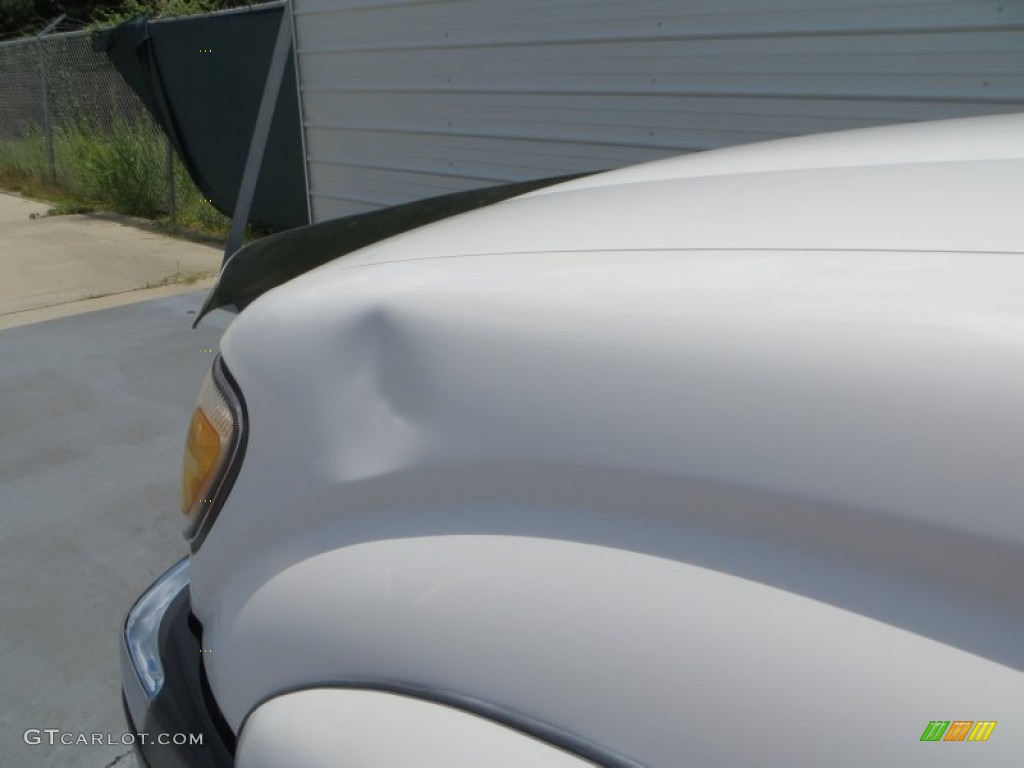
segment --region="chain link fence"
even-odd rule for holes
[[[80,31],[0,43],[0,138],[18,137],[45,129],[48,109],[53,126],[72,126],[83,120],[108,129],[118,120],[153,129],[157,129],[142,103],[123,80],[103,53],[93,51],[90,32]]]
[[[148,111],[102,52],[93,51],[90,31],[76,31],[0,43],[0,168],[9,178],[39,178],[82,199],[101,201],[121,212],[153,217],[167,215],[173,223],[182,207],[196,206],[200,224],[208,223],[214,229],[221,225],[220,214],[207,205],[171,149],[170,145]]]

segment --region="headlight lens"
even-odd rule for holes
[[[240,396],[232,385],[219,357],[210,372],[204,378],[186,438],[182,469],[181,508],[188,521],[186,537],[193,540],[193,547],[198,546],[197,534],[204,523],[229,489],[232,468],[236,470],[241,457],[244,410]]]

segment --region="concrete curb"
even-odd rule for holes
[[[151,288],[133,289],[102,296],[80,300],[64,302],[54,305],[0,314],[0,330],[121,306],[127,305],[152,299],[176,295],[202,289],[210,289],[216,282],[216,278],[207,278],[190,284],[178,283]],[[196,307],[197,312],[202,303],[198,303]]]

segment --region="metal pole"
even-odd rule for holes
[[[310,184],[309,179],[309,158],[307,152],[305,113],[302,96],[302,86],[298,52],[298,44],[296,34],[296,27],[294,19],[294,7],[292,2],[287,2],[283,11],[291,17],[290,22],[292,38],[292,47],[294,59],[294,69],[299,121],[299,130],[305,189],[305,199],[308,225],[313,223],[313,216]]]
[[[42,39],[65,18],[63,14],[51,22],[37,35],[36,39],[42,89],[42,98],[48,180],[52,185],[56,182],[53,130],[49,101],[48,75]]]
[[[169,137],[165,135],[165,169],[166,183],[167,205],[170,222],[173,226],[177,224],[175,187],[173,161],[173,149]]]
[[[241,246],[252,203],[272,120],[292,43],[291,17],[286,8],[283,13],[265,85],[233,214],[232,223],[225,249],[224,262]]]
[[[37,38],[37,48],[40,72],[42,95],[43,116],[47,170],[47,178],[50,184],[54,184],[56,180],[55,169],[55,159],[52,124],[49,106],[48,81],[42,42],[42,38]]]

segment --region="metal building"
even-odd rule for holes
[[[675,154],[786,136],[896,122],[1021,111],[1024,107],[1024,4],[1016,0],[474,0],[291,0],[311,211],[314,222],[434,195],[509,181],[615,167]]]

